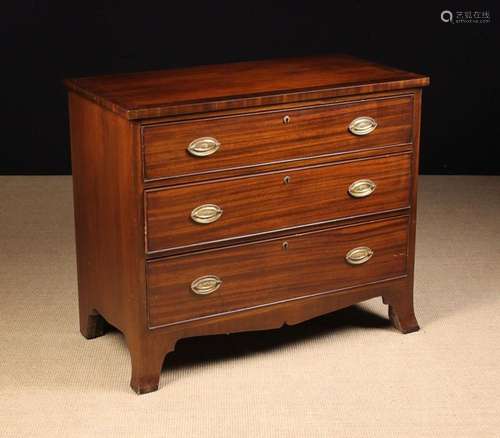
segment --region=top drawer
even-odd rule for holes
[[[144,163],[145,180],[200,174],[273,163],[282,161],[326,155],[377,146],[385,146],[411,142],[412,128],[413,99],[411,95],[337,104],[331,104],[299,109],[273,111],[251,114],[202,119],[143,127]]]

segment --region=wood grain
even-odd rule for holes
[[[161,334],[150,334],[147,329],[144,234],[143,193],[140,139],[138,126],[71,92],[69,98],[73,173],[80,325],[80,332],[87,338],[93,338],[104,334],[104,319],[123,332],[131,356],[132,368],[131,384],[138,393],[157,389],[159,373],[164,356],[164,350],[169,348],[171,338]]]
[[[229,117],[203,119],[143,127],[145,179],[167,178],[212,173],[212,178],[217,177],[216,172],[279,162],[295,159],[335,154],[341,152],[354,151],[372,146],[384,146],[411,143],[412,133],[413,104],[411,96],[387,98],[358,102],[317,106],[301,109],[284,110]],[[196,157],[189,154],[186,149],[191,142],[199,137],[214,137],[222,144],[212,156]],[[378,122],[377,128],[368,135],[358,136],[349,132],[348,127],[351,121],[360,116],[370,116]],[[289,116],[289,122],[285,124],[283,119]]]
[[[408,217],[394,219],[325,230],[263,242],[204,252],[194,255],[180,256],[149,262],[147,269],[149,320],[150,325],[156,326],[258,306],[267,305],[284,300],[356,286],[405,274],[406,270],[408,226]],[[194,279],[208,275],[217,275],[222,281],[222,286],[210,295],[200,296],[191,292],[190,285]],[[362,265],[351,265],[346,262],[345,255],[350,249],[366,245],[374,251],[373,257]]]
[[[146,191],[147,251],[151,252],[191,245],[197,245],[223,239],[227,240],[254,234],[258,234],[341,218],[409,207],[409,190],[411,154],[402,154],[393,156],[326,166],[321,166],[264,174],[248,178],[238,178],[222,181]],[[216,204],[224,210],[223,215],[218,221],[208,224],[196,224],[189,215],[193,209],[201,204]],[[375,192],[366,198],[353,198],[348,193],[348,188],[354,181],[370,177],[377,185]],[[290,182],[285,184],[284,177],[290,177]]]
[[[75,94],[70,92],[69,101],[71,125],[72,163],[79,296],[80,302],[80,321],[82,334],[91,339],[99,334],[98,315],[104,315],[109,322],[125,332],[131,327],[140,325],[140,303],[145,301],[139,291],[144,288],[144,250],[142,195],[143,191],[137,128],[127,121]]]
[[[363,60],[347,55],[324,55],[320,56],[255,61],[128,74],[72,79],[65,82],[67,87],[104,107],[129,119],[142,119],[179,114],[196,113],[273,104],[297,102],[321,98],[376,92],[390,91],[425,86],[430,82],[427,77]]]
[[[417,202],[420,144],[420,128],[422,97],[422,91],[418,90],[415,95],[413,142],[415,146],[414,153],[412,157],[411,203],[409,235],[408,267],[408,279],[407,286],[401,293],[394,292],[386,294],[384,298],[384,302],[389,305],[388,313],[394,327],[403,333],[410,333],[419,330],[419,326],[414,311],[414,280],[415,258],[416,238]]]
[[[71,80],[66,81],[69,92],[79,298],[80,330],[87,339],[104,334],[106,321],[123,331],[132,361],[131,387],[139,394],[156,390],[165,354],[173,350],[178,339],[185,337],[274,328],[295,323],[377,296],[382,296],[394,326],[404,333],[419,330],[413,307],[416,207],[421,101],[421,87],[429,84],[429,78],[342,55],[284,59]],[[224,148],[208,160],[194,160],[185,155],[185,142],[196,136],[221,136]],[[225,212],[219,221],[204,226],[190,220],[190,210],[203,203],[220,203]],[[223,286],[212,295],[200,297],[188,292],[191,281],[210,272],[223,278]],[[344,126],[357,114],[375,117],[380,126],[366,137],[352,138]],[[348,185],[360,178],[370,178],[378,184],[374,195],[356,200],[347,194]],[[376,254],[361,266],[348,266],[343,257],[353,246],[371,246]],[[284,113],[292,116],[289,125],[281,124]]]

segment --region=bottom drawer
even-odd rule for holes
[[[278,302],[365,284],[406,274],[408,226],[408,217],[395,218],[321,230],[226,248],[211,250],[189,255],[183,255],[147,262],[147,270],[149,325],[154,327],[207,317],[252,307],[272,304]]]

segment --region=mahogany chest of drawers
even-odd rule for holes
[[[156,390],[165,355],[184,337],[276,328],[301,321],[381,295],[395,327],[405,333],[419,329],[413,310],[413,277],[421,90],[430,80],[426,77],[343,55],[272,60],[67,80],[69,93],[80,318],[81,333],[89,339],[103,334],[106,321],[123,331],[132,359],[131,387],[139,394]]]

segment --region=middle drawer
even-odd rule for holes
[[[246,236],[262,234],[306,225],[322,223],[337,219],[381,212],[408,207],[410,197],[411,153],[330,165],[315,166],[211,182],[149,190],[145,192],[146,240],[148,253],[169,249],[204,244],[216,241],[225,241]]]

